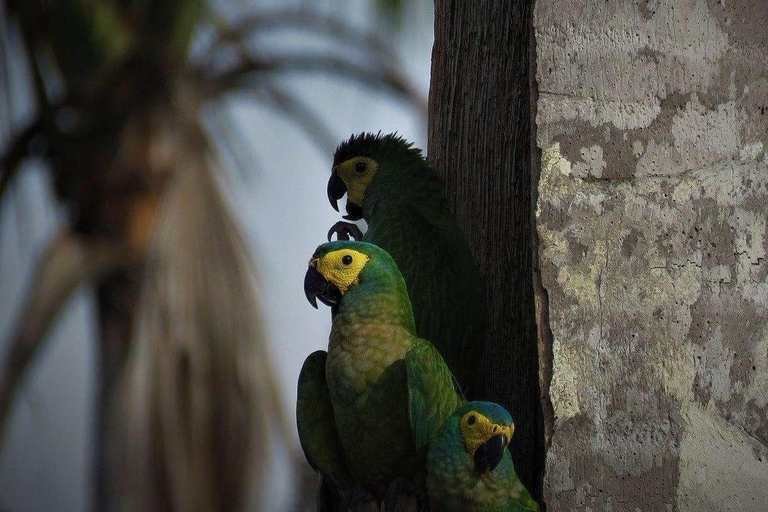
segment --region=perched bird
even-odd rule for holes
[[[507,448],[514,431],[513,419],[506,409],[494,403],[475,401],[460,406],[444,423],[437,434],[430,440],[427,458],[427,490],[432,510],[451,512],[458,511],[498,512],[505,511],[538,511],[538,506],[516,475],[510,453]]]
[[[333,318],[327,353],[319,350],[305,360],[299,379],[297,409],[298,432],[303,450],[311,465],[345,494],[350,487],[363,488],[377,500],[385,499],[391,483],[404,479],[415,487],[423,487],[427,444],[460,402],[451,373],[440,355],[428,341],[417,337],[411,308],[404,281],[393,260],[385,251],[371,244],[352,241],[336,241],[319,246],[310,260],[304,283],[305,292],[310,303],[317,308],[317,299],[332,308]]]
[[[339,239],[348,239],[349,235],[381,247],[393,257],[405,279],[413,309],[417,335],[430,340],[445,359],[466,395],[473,396],[472,381],[482,353],[484,315],[482,278],[478,268],[475,264],[467,241],[445,201],[442,181],[423,156],[420,149],[395,134],[386,135],[362,133],[342,143],[335,152],[332,171],[327,190],[331,205],[338,211],[337,201],[347,194],[346,220],[366,219],[368,229],[364,236],[354,224],[340,221],[330,229],[329,240],[335,232]]]

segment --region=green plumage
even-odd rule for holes
[[[362,207],[363,216],[369,227],[362,240],[377,245],[390,254],[405,278],[415,318],[416,331],[419,336],[431,341],[443,356],[467,396],[474,395],[473,381],[482,353],[484,315],[482,278],[471,253],[467,240],[445,201],[442,181],[422,156],[421,150],[394,134],[383,136],[364,133],[353,137],[339,146],[334,157],[334,166],[356,156],[370,157],[379,164],[378,170],[365,191]]]
[[[413,316],[403,279],[391,257],[378,247],[360,242],[332,242],[318,247],[313,258],[320,258],[332,251],[350,249],[363,253],[370,258],[353,285],[346,291],[335,308],[327,356],[320,352],[313,353],[304,365],[299,381],[297,416],[302,446],[311,464],[325,476],[344,487],[349,474],[356,485],[365,488],[379,499],[383,498],[390,483],[400,476],[418,485],[423,484],[426,440],[458,406],[459,400],[448,368],[430,343],[416,337]],[[412,427],[411,407],[418,411],[418,422]],[[323,374],[327,385],[327,395],[321,385]]]
[[[354,482],[347,468],[342,449],[339,441],[326,379],[326,366],[327,355],[326,351],[315,351],[305,361],[300,374],[298,385],[299,392],[297,402],[297,424],[301,446],[309,463],[314,470],[321,471],[335,489],[342,489],[352,486]]]
[[[492,470],[481,473],[476,471],[472,454],[468,453],[459,426],[460,418],[468,412],[473,411],[481,413],[495,423],[502,425],[512,425],[512,419],[508,412],[500,406],[487,402],[470,402],[461,407],[445,421],[437,435],[430,441],[427,459],[427,488],[432,509],[448,512],[479,512],[538,511],[538,507],[516,474],[510,453],[506,448],[500,463]]]

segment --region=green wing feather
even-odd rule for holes
[[[443,356],[464,390],[474,395],[473,382],[483,349],[484,310],[483,303],[483,281],[479,270],[474,262],[466,239],[452,215],[441,201],[436,204],[403,200],[382,205],[368,222],[368,230],[363,239],[386,250],[396,262],[406,282],[413,310],[418,335],[431,341]],[[442,199],[442,191],[438,190],[433,193]]]
[[[405,356],[405,361],[408,384],[408,393],[410,420],[415,444],[418,451],[425,451],[429,440],[433,438],[445,419],[450,416],[463,401],[457,390],[454,378],[440,354],[430,342],[418,338]]]
[[[297,425],[301,447],[310,466],[317,471],[339,491],[351,486],[353,481],[347,467],[339,439],[326,379],[325,367],[327,352],[319,350],[307,357],[301,371],[298,384],[297,412]]]
[[[488,508],[489,512],[515,511],[526,512],[538,512],[539,508],[522,482],[516,474],[510,452],[507,450],[500,464],[494,472],[496,481],[499,485],[506,489],[506,493],[507,497],[494,505]]]

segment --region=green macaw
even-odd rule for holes
[[[423,156],[420,150],[396,134],[387,135],[362,133],[342,143],[336,150],[327,191],[332,206],[338,211],[337,201],[347,193],[346,220],[366,219],[368,229],[364,236],[354,224],[339,222],[329,231],[329,240],[335,232],[339,239],[348,239],[349,235],[380,247],[391,255],[405,278],[415,317],[417,335],[431,341],[445,359],[466,395],[473,396],[472,381],[478,367],[483,348],[483,284],[480,272],[474,262],[467,240],[445,202],[442,181]]]
[[[538,511],[538,506],[516,475],[510,453],[507,447],[514,432],[514,423],[508,411],[495,403],[476,401],[462,405],[447,419],[429,444],[426,466],[428,472],[426,481],[430,505],[435,510],[450,512],[467,511],[487,512],[528,511]]]
[[[386,498],[390,484],[403,479],[416,488],[423,487],[425,473],[424,466],[428,441],[462,401],[456,390],[452,375],[441,356],[428,341],[418,338],[404,280],[392,258],[382,249],[367,243],[351,241],[336,241],[319,246],[310,260],[304,283],[305,292],[311,304],[317,308],[317,299],[331,307],[333,316],[328,351],[316,351],[305,362],[298,380],[297,421],[301,445],[310,464],[347,499],[350,488],[363,488],[378,501]]]

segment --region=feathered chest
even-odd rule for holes
[[[329,342],[327,365],[326,369],[329,389],[334,397],[344,402],[357,402],[364,401],[369,390],[377,384],[381,377],[393,363],[402,360],[413,342],[413,337],[405,328],[384,321],[372,322],[368,319],[364,323],[351,314],[342,322],[334,322]]]

